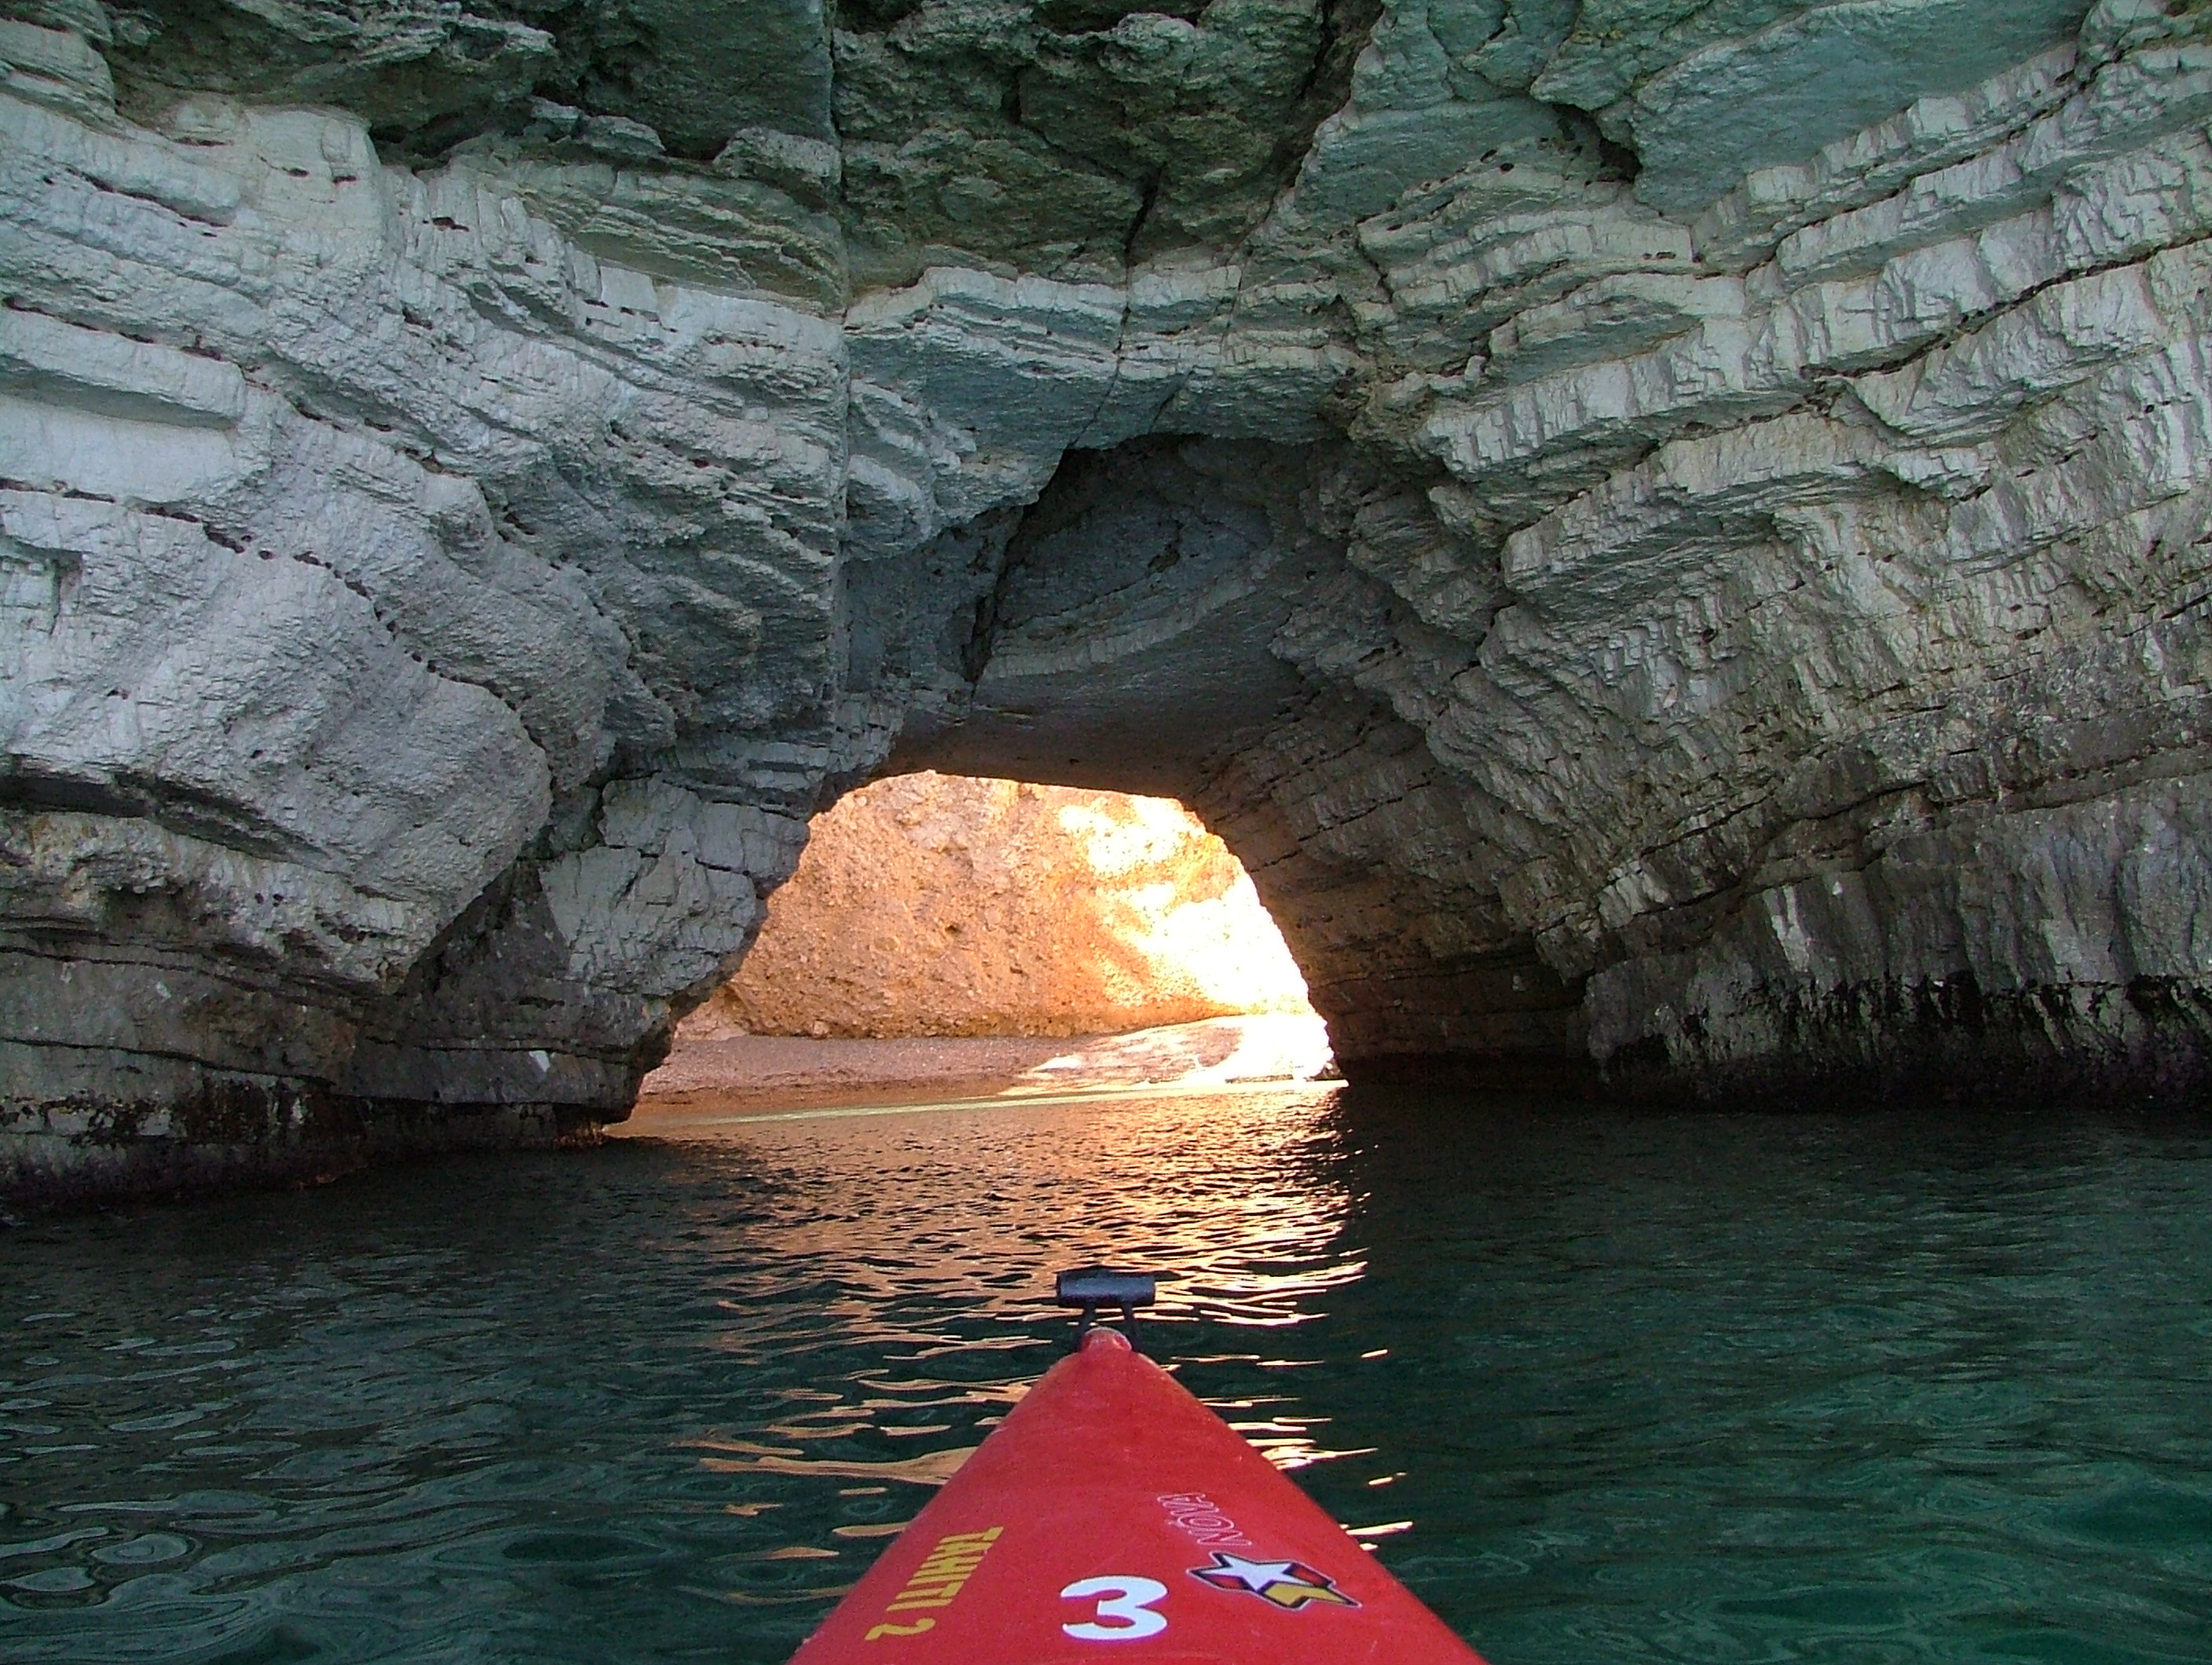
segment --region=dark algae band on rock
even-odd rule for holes
[[[1732,1101],[1856,1080],[1936,1099],[2010,1079],[2185,1099],[2201,1091],[2212,967],[2211,624],[2212,10],[2185,0],[1339,0],[1184,5],[868,0],[407,11],[6,0],[0,45],[0,1145],[10,1184],[96,1186],[139,1161],[277,1165],[327,1105],[359,1149],[550,1135],[623,1115],[676,1020],[734,970],[819,809],[865,780],[918,768],[1178,798],[1243,861],[1297,960],[1345,1068]],[[204,1107],[236,1102],[258,1133],[197,1131]]]

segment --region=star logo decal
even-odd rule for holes
[[[1315,1602],[1357,1608],[1358,1601],[1337,1590],[1332,1580],[1312,1567],[1294,1560],[1257,1560],[1216,1550],[1210,1566],[1189,1569],[1192,1576],[1218,1589],[1252,1593],[1287,1611],[1298,1611]]]

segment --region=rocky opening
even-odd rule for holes
[[[735,975],[678,1024],[672,1055],[643,1082],[641,1127],[796,1103],[900,1103],[1117,1088],[1309,1079],[1330,1067],[1328,1038],[1291,957],[1240,865],[1183,807],[1168,799],[925,773],[878,781],[815,817],[797,871],[771,897],[761,933]]]
[[[770,898],[762,931],[738,972],[679,1026],[774,1036],[879,1039],[944,1036],[1084,1036],[1261,1012],[1311,1017],[1303,980],[1241,866],[1185,809],[1170,800],[927,773],[889,778],[855,791],[816,817],[796,872]]]
[[[0,20],[0,1084],[10,1184],[82,1188],[332,1161],[331,1153],[572,1136],[623,1113],[675,1019],[733,969],[822,805],[884,772],[930,768],[1176,797],[1224,837],[1284,930],[1348,1072],[1692,1098],[2202,1093],[2212,1060],[2204,574],[2212,553],[2210,11],[2164,0],[1869,0],[1626,8],[1503,0],[1128,12],[1117,6],[713,7],[683,20],[690,76],[659,75],[653,6],[608,32],[492,15],[15,2]]]

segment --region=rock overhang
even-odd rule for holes
[[[823,796],[900,760],[1182,795],[1243,854],[1306,966],[1346,1064],[1705,1093],[1736,1085],[2092,1082],[2178,1093],[2202,1079],[2201,574],[2212,501],[2203,339],[2212,65],[2202,8],[2146,1],[1758,0],[1694,8],[1652,0],[1008,5],[302,9],[12,0],[0,97],[0,477],[5,477],[7,1115],[25,1164],[127,1167],[154,1145],[289,1148],[318,1127],[504,1137],[617,1113],[676,1011],[734,963]]]

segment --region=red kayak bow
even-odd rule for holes
[[[1295,1485],[1116,1331],[1088,1326],[1076,1351],[1046,1375],[800,1648],[791,1665],[1068,1665],[1104,1660],[1131,1665],[1482,1665],[1478,1657]]]

